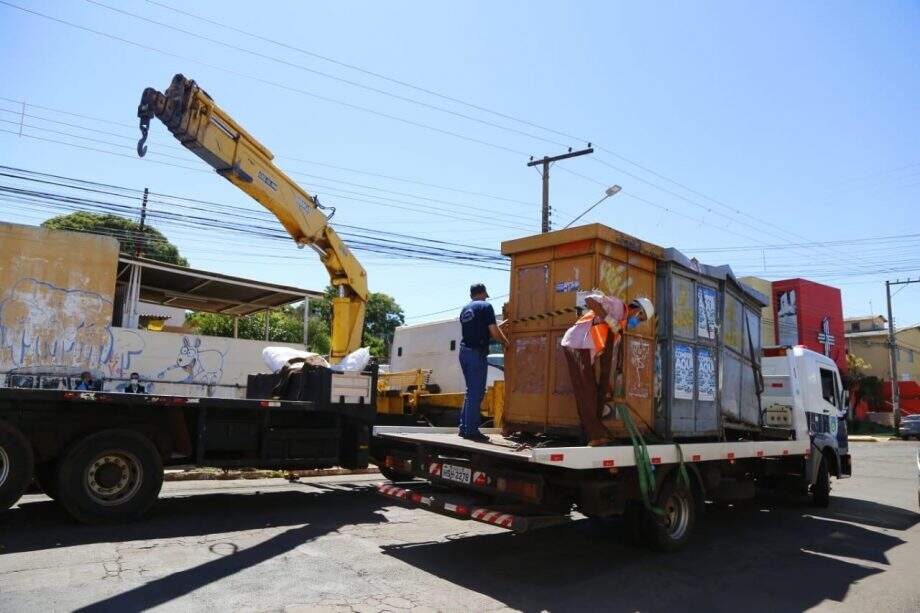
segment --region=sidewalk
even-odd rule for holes
[[[848,442],[885,442],[893,440],[899,440],[899,438],[891,435],[848,435]]]
[[[375,474],[379,474],[379,470],[374,465],[364,469],[349,469],[337,468],[286,471],[278,470],[240,469],[225,470],[217,468],[198,467],[184,468],[169,468],[164,471],[164,481],[219,480],[240,480],[278,478],[288,478],[294,480],[299,478],[329,476]]]

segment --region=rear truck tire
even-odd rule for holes
[[[676,552],[685,546],[690,538],[695,524],[698,506],[694,498],[693,488],[677,484],[676,474],[666,479],[659,489],[655,504],[666,512],[662,517],[643,508],[643,535],[649,547],[662,552]]]
[[[35,465],[35,480],[44,494],[53,500],[57,500],[58,496],[57,483],[57,473],[59,466],[58,462],[53,461],[43,463]]]
[[[810,486],[811,500],[812,505],[819,508],[828,508],[830,501],[830,476],[826,457],[822,456],[816,476],[815,483]]]
[[[33,451],[28,440],[16,426],[4,421],[0,421],[0,511],[6,510],[12,507],[20,498],[33,479],[34,463]]]
[[[81,522],[94,524],[127,522],[141,517],[157,500],[163,481],[162,459],[151,441],[141,434],[127,430],[107,430],[87,436],[73,444],[60,461],[56,484],[58,501],[72,517]]]

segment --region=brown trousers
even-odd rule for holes
[[[589,349],[564,349],[569,373],[581,425],[588,440],[606,439],[611,436],[601,420],[601,410],[606,401],[610,386],[609,382],[617,343],[611,334],[608,338],[604,351],[597,357],[599,374],[595,372],[595,367],[592,363]]]

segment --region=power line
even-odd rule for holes
[[[310,160],[282,154],[277,154],[276,158],[312,165],[320,166],[395,181],[480,197],[532,207],[537,203],[478,191],[474,191],[402,177]],[[72,116],[89,120],[101,122],[136,130],[136,125],[112,121],[98,117],[66,111],[58,108],[45,106],[22,100],[0,96],[0,100],[24,104],[29,107]],[[116,136],[114,133],[51,119],[35,115],[28,114],[24,116],[89,131]],[[159,146],[164,146],[178,150],[185,150],[185,148],[170,142],[156,140]],[[117,136],[135,143],[137,136]],[[20,115],[22,111],[14,110],[0,109],[11,114]]]
[[[582,138],[479,105],[398,79],[394,78],[308,50],[245,30],[193,13],[182,10],[165,3],[154,0],[147,0],[147,2],[185,16],[240,34],[365,74],[484,112],[510,120],[576,141],[587,142],[588,139]],[[737,215],[743,216],[797,238],[805,238],[801,235],[785,229],[770,221],[761,219],[707,195],[603,146],[598,145],[597,149],[626,162],[639,169],[695,195],[705,199]],[[713,213],[711,209],[616,166],[596,157],[595,161],[634,178],[666,193]],[[225,43],[204,37],[207,40],[249,53],[253,52]],[[562,146],[560,142],[542,138],[532,134],[525,135]],[[522,132],[489,122],[484,122],[491,126],[520,133]],[[413,99],[397,96],[401,99],[416,103],[423,104]],[[264,54],[256,54],[277,61],[283,61]],[[144,17],[127,13],[136,18],[152,21]],[[344,80],[321,72],[325,76],[339,80]],[[344,79],[348,83],[362,87],[367,87]],[[465,118],[477,121],[481,120],[460,114]],[[174,27],[160,22],[153,22],[166,27]],[[748,224],[742,224],[757,230],[763,230]],[[102,4],[94,0],[87,0],[95,4]],[[388,92],[381,92],[387,95],[395,95]],[[376,88],[369,88],[379,92]]]
[[[96,0],[85,0],[91,4],[149,23],[218,45],[297,69],[402,101],[407,102],[484,125],[559,146],[566,146],[566,144],[520,130],[478,118],[445,108],[337,76],[273,56],[236,45],[187,30],[105,4]]]
[[[526,157],[526,153],[508,147],[427,124],[319,94],[313,92],[213,64],[191,57],[182,55],[81,25],[17,5],[5,0],[0,0],[0,4],[50,21],[138,48],[193,63],[222,72],[323,101],[389,119],[477,144]]]

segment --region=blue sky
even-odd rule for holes
[[[119,153],[113,155],[0,132],[0,164],[260,209],[174,142],[161,123],[153,122],[148,159],[133,159],[136,107],[143,87],[165,88],[176,71],[195,79],[235,118],[277,155],[277,163],[326,204],[337,206],[336,222],[489,247],[539,230],[540,176],[525,164],[529,155],[555,154],[591,141],[603,147],[592,156],[561,162],[552,171],[551,194],[558,227],[599,199],[606,185],[620,184],[624,191],[585,216],[658,244],[677,247],[709,264],[731,264],[737,273],[779,279],[799,276],[841,287],[846,315],[884,310],[884,279],[920,275],[916,203],[920,188],[920,6],[917,2],[757,3],[681,3],[543,2],[379,3],[363,2],[250,4],[226,2],[185,3],[185,9],[261,36],[507,115],[488,113],[285,48],[184,17],[152,2],[117,2],[119,8],[173,27],[163,27],[83,1],[10,1],[31,10],[183,57],[174,57],[76,29],[0,3],[0,97],[27,102],[26,134]],[[326,274],[311,251],[204,228],[197,231],[160,227],[196,267],[311,288],[325,286]],[[484,280],[494,296],[508,292],[507,273],[359,253],[373,290],[393,294],[414,323],[463,304],[470,282]],[[895,299],[896,317],[901,324],[920,322],[920,284],[904,288]],[[35,224],[50,214],[0,201],[0,220]],[[0,130],[18,132],[20,103],[0,99]],[[318,71],[471,117],[476,121],[356,87],[310,71]],[[175,26],[264,54],[264,59],[177,32]],[[341,102],[430,126],[426,128],[345,106]],[[855,240],[892,236],[882,242]]]

